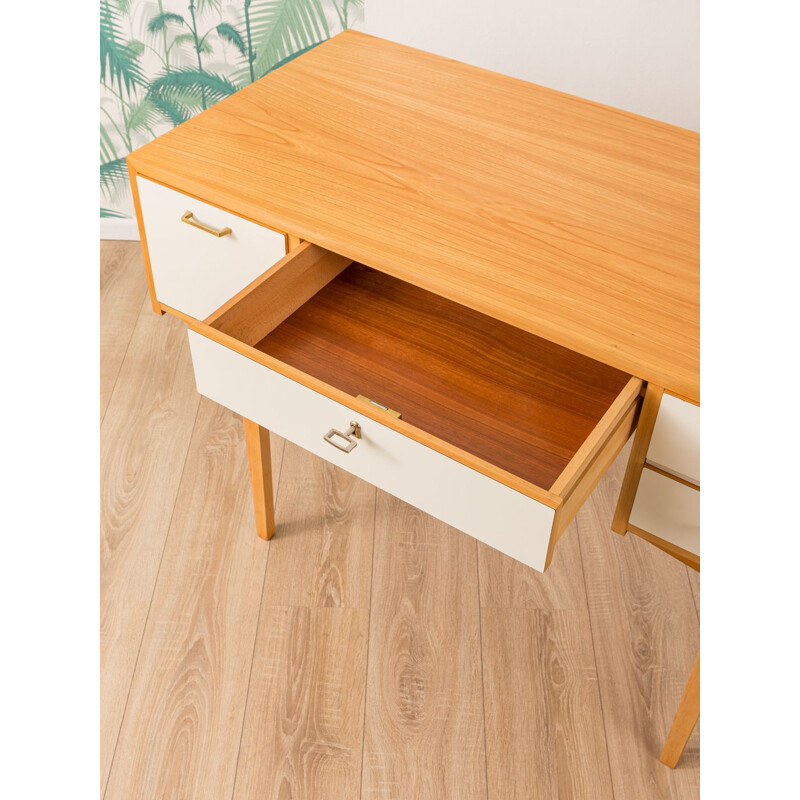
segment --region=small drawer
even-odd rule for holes
[[[285,235],[230,213],[139,176],[137,184],[147,249],[156,297],[160,303],[197,319],[203,319],[253,280],[287,252]]]
[[[540,571],[549,564],[555,542],[636,427],[642,381],[387,275],[305,242],[201,323],[190,324],[190,342],[198,391],[308,450]]]
[[[647,462],[698,485],[700,481],[700,407],[665,393],[662,398],[647,455]]]
[[[642,473],[628,525],[630,530],[647,538],[655,537],[676,547],[690,555],[699,556],[700,549],[700,490],[649,469],[645,468]]]

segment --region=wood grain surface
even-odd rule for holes
[[[654,546],[661,549],[672,557],[680,561],[695,570],[699,571],[700,567],[700,556],[685,549],[675,544],[653,534],[646,530],[634,525],[628,523],[628,531],[644,539]]]
[[[110,242],[103,247],[103,257],[101,261],[100,290],[100,325],[103,332],[100,351],[100,406],[101,420],[105,413],[115,384],[147,292],[147,282],[143,269],[141,252],[124,243]]]
[[[100,629],[102,702],[101,707],[101,782],[105,785],[111,764],[167,534],[200,400],[195,390],[189,352],[183,325],[176,320],[153,316],[149,299],[140,302],[140,314],[121,367],[101,428],[101,454]]]
[[[547,574],[538,573],[483,544],[478,542],[481,595],[481,610],[489,797],[506,800],[537,798],[610,798],[613,794],[605,741],[603,715],[595,668],[595,659],[578,537],[573,526],[564,535]]]
[[[435,800],[486,798],[486,785],[476,541],[381,491],[377,502],[364,751],[363,798],[429,798]]]
[[[277,504],[278,524],[270,555],[262,602],[262,615],[254,652],[247,713],[243,729],[234,797],[243,800],[251,798],[321,800],[358,797],[360,789],[372,550],[376,489],[287,443]]]
[[[699,719],[700,709],[700,654],[699,651],[689,677],[660,757],[661,761],[673,769],[678,764],[684,749]]]
[[[548,490],[629,382],[631,376],[378,271],[353,263],[265,337],[256,348],[354,396],[362,394],[400,412],[404,421]]]
[[[652,384],[647,384],[646,390],[631,451],[631,456],[627,465],[611,525],[613,531],[621,535],[626,535],[629,519],[646,459],[647,452],[652,436],[663,394],[663,389]]]
[[[359,797],[364,705],[364,675],[366,666],[368,609],[322,607],[285,607],[268,605],[263,607],[251,682],[251,695],[242,736],[234,798],[241,800],[260,798],[267,800],[327,800],[331,798],[355,798]]]
[[[265,540],[271,539],[275,532],[274,493],[270,436],[270,432],[251,420],[242,418],[248,460],[253,507],[258,535]]]
[[[265,604],[274,605],[368,609],[371,583],[372,541],[376,488],[320,459],[309,458],[308,453],[295,445],[288,443],[280,499],[281,507],[278,527],[282,546],[273,550],[268,568]]]
[[[638,416],[639,408],[638,398],[607,436],[602,448],[588,463],[569,494],[557,510],[553,525],[553,535],[549,543],[547,563],[551,560],[557,540],[573,519],[633,434]]]
[[[117,800],[150,800],[154,798],[209,800],[231,795],[244,713],[265,569],[270,546],[255,534],[242,420],[226,409],[202,399],[141,648],[118,747],[131,756],[115,760],[105,797]],[[277,445],[273,459],[273,473],[279,475],[282,447]]]
[[[699,571],[689,568],[687,571],[687,577],[691,586],[697,612],[699,619],[700,609],[700,580]]]
[[[134,152],[128,159],[142,175],[391,274],[599,360],[693,400],[699,400],[699,135],[679,128],[348,30]]]
[[[303,243],[297,247],[219,308],[204,321],[225,333],[246,343],[252,345],[259,341],[349,265],[350,260],[308,243]]]
[[[697,652],[699,575],[635,536],[617,537],[608,528],[630,447],[626,447],[565,534],[544,576],[482,546],[473,541],[289,444],[275,473],[277,533],[268,544],[258,539],[251,510],[241,423],[206,401],[199,409],[181,322],[153,315],[144,297],[139,297],[141,313],[129,344],[112,332],[107,354],[121,364],[102,429],[101,778],[107,799],[146,797],[172,800],[273,798],[357,800],[390,797],[566,798],[695,800],[699,795],[699,724],[674,772],[657,760]],[[103,245],[104,268],[113,274],[138,243]],[[273,457],[282,449],[273,436]]]

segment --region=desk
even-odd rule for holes
[[[700,482],[680,471],[697,447],[693,410],[699,403],[699,137],[695,133],[348,30],[131,154],[128,159],[153,308],[187,320],[199,391],[244,415],[259,534],[268,539],[275,531],[269,475],[268,428],[535,568],[546,569],[562,533],[639,423],[614,525],[618,533],[635,532],[699,568],[691,511],[695,497],[659,512],[665,489],[695,493]],[[665,460],[655,456],[672,401],[679,403]]]

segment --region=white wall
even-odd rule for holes
[[[491,0],[366,0],[365,31],[375,35],[694,130],[699,130],[699,0]]]

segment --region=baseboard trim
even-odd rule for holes
[[[137,223],[135,219],[126,219],[100,218],[100,238],[111,240],[123,240],[138,241],[140,237]]]

